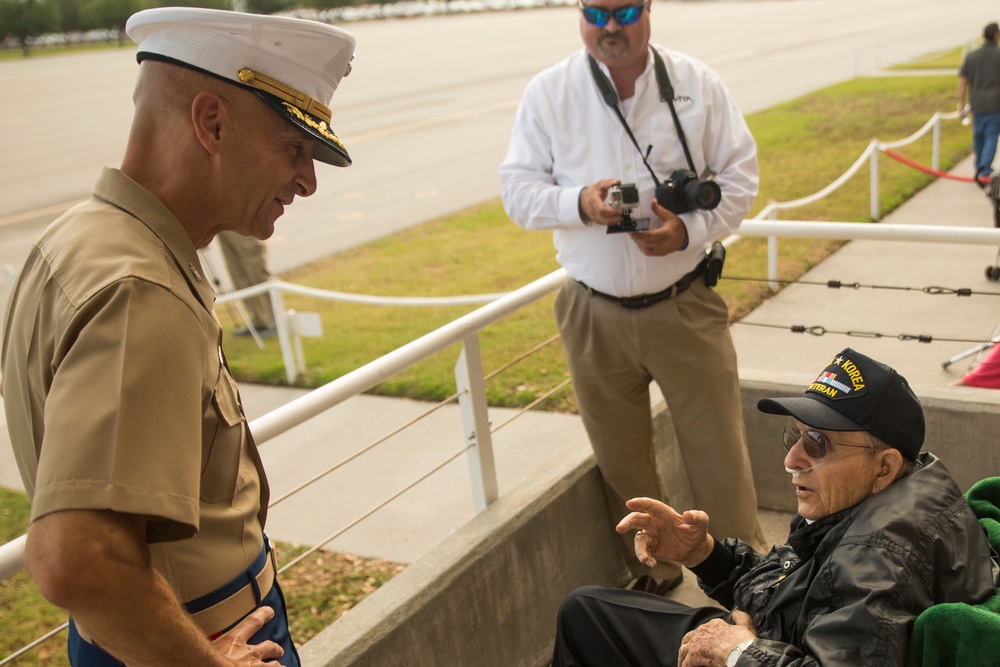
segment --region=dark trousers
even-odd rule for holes
[[[567,596],[559,611],[552,667],[586,666],[590,667],[633,666],[637,667],[676,666],[680,643],[685,634],[712,619],[729,617],[728,611],[714,607],[690,607],[659,596],[630,590],[586,585]]]
[[[254,645],[270,640],[283,647],[284,655],[275,663],[288,667],[300,667],[300,660],[289,633],[285,601],[276,578],[268,595],[260,599],[257,606],[270,606],[274,611],[274,618],[248,640],[248,644]],[[81,638],[71,618],[67,648],[70,662],[73,667],[125,667],[124,664],[97,646],[86,641]],[[247,571],[219,589],[185,605],[188,613],[194,613],[230,596],[249,582],[255,581],[254,575],[260,572],[269,556],[265,548]],[[155,628],[151,628],[150,632],[156,632]]]
[[[976,178],[988,176],[992,173],[992,165],[998,145],[998,135],[1000,135],[1000,112],[973,114],[973,144],[975,157]]]

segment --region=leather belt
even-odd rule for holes
[[[668,288],[660,292],[630,297],[618,297],[606,294],[592,288],[580,281],[574,281],[586,289],[590,295],[599,297],[612,302],[627,309],[642,309],[671,298],[687,290],[695,280],[703,274],[708,260],[704,258],[694,269]]]
[[[258,606],[258,602],[269,594],[273,586],[277,569],[273,549],[268,548],[264,566],[254,577],[255,581],[247,584],[228,597],[204,609],[190,614],[191,618],[207,637],[213,638],[252,612]]]

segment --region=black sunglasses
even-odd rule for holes
[[[585,6],[581,1],[579,5],[585,19],[590,24],[599,27],[605,27],[609,22],[612,15],[619,26],[625,27],[638,21],[648,4],[649,0],[645,0],[642,4],[625,6],[619,8],[612,11],[604,8],[589,6]]]
[[[830,446],[834,444],[842,446],[859,448],[874,449],[874,447],[867,445],[862,445],[832,441],[819,431],[813,430],[800,431],[796,426],[790,425],[783,430],[783,444],[786,450],[790,451],[795,444],[802,440],[805,453],[812,458],[819,459],[825,457]]]

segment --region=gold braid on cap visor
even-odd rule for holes
[[[332,119],[331,110],[315,99],[276,80],[247,68],[242,68],[238,73],[239,80],[244,84],[268,93],[288,103],[309,114],[316,116],[328,125]]]

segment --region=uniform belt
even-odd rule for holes
[[[265,545],[266,556],[262,567],[244,586],[225,598],[201,610],[190,613],[191,618],[207,637],[212,638],[226,630],[253,611],[270,592],[275,582],[276,566],[274,551]]]
[[[627,309],[642,309],[671,298],[687,290],[695,280],[703,274],[708,260],[704,258],[694,269],[668,288],[660,292],[630,297],[618,297],[603,293],[590,287],[581,281],[575,281],[592,295],[605,299]]]

